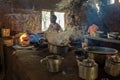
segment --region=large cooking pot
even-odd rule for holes
[[[112,76],[117,77],[115,76],[120,76],[120,56],[118,55],[114,55],[116,56],[110,56],[107,60],[106,58],[105,67],[105,72]]]
[[[48,44],[48,48],[50,53],[56,54],[67,53],[69,48],[68,46],[62,45],[57,45],[49,43]]]
[[[77,59],[78,66],[79,72],[79,77],[86,80],[95,80],[98,76],[98,64],[92,59],[87,59],[79,60]]]
[[[42,62],[40,63],[46,62],[47,65],[46,65],[49,72],[59,72],[61,70],[62,60],[65,59],[61,56],[57,55],[50,55],[48,56],[47,56],[39,61]]]
[[[105,61],[106,60],[108,56],[114,55],[118,53],[118,50],[112,48],[104,47],[90,46],[92,47],[86,47],[84,48],[87,53],[89,58],[93,59],[99,63],[100,65],[104,65]]]

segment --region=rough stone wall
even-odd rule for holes
[[[28,31],[33,33],[37,33],[41,31],[41,10],[44,9],[51,9],[51,10],[55,8],[55,3],[56,3],[61,0],[50,0],[52,1],[46,0],[0,0],[0,27],[5,26],[6,28],[10,28],[12,32],[16,32],[15,33],[22,31]]]
[[[44,9],[52,9],[56,7],[56,5],[55,4],[60,1],[62,0],[0,0],[0,3],[1,1],[3,5],[3,3],[7,4],[6,3],[10,5],[11,7],[15,8],[28,9],[32,9],[33,5],[35,8],[35,10],[39,10],[43,8]]]
[[[86,11],[87,18],[86,16],[87,20],[87,23],[88,27],[93,24],[94,24],[98,25],[100,30],[107,32],[115,31],[120,32],[120,28],[119,30],[120,26],[120,23],[119,25],[120,19],[120,3],[118,4],[117,2],[113,4],[109,4],[104,0],[105,1],[102,0],[101,3],[100,7],[100,11],[98,13],[94,7],[89,7]]]
[[[58,2],[62,0],[0,0],[0,27],[4,25],[7,27],[10,27],[13,31],[15,30],[19,31],[19,29],[15,29],[12,25],[11,23],[14,22],[15,25],[17,22],[21,22],[19,23],[23,22],[21,21],[22,22],[18,21],[11,19],[11,21],[9,17],[9,20],[7,16],[7,18],[5,17],[7,13],[8,14],[14,14],[21,15],[21,18],[25,18],[22,16],[26,16],[24,15],[28,16],[25,14],[31,15],[32,18],[33,16],[34,11],[32,9],[34,6],[34,10],[37,11],[41,11],[43,9],[51,9],[51,10],[55,9],[57,1]],[[112,4],[114,5],[110,5],[106,7],[104,11],[105,13],[99,15],[99,17],[97,14],[93,16],[92,15],[88,15],[88,28],[91,24],[96,23],[97,23],[98,27],[99,25],[101,29],[107,29],[109,31],[116,31],[120,32],[120,28],[119,30],[120,24],[119,25],[120,19],[120,4]],[[41,23],[40,22],[36,25],[40,24],[39,28],[40,26],[41,28]],[[20,30],[22,29],[23,31],[23,24],[22,24],[22,28]],[[77,10],[75,11],[79,13]],[[29,28],[32,28],[29,26],[28,24]],[[102,16],[103,14],[105,15],[103,16]],[[27,21],[30,22],[32,21]],[[103,7],[105,7],[104,5]],[[102,13],[102,9],[101,12]],[[40,14],[39,16],[41,16]],[[20,19],[20,16],[19,17]],[[93,20],[95,21],[92,21]]]
[[[16,32],[14,31],[19,32],[26,32],[27,31],[33,33],[37,33],[41,31],[41,22],[40,24],[41,20],[40,22],[41,17],[41,13],[33,10],[29,10],[28,12],[28,10],[24,10],[24,11],[19,10],[19,12],[10,13],[5,15],[5,22],[6,20],[5,26],[9,27],[11,30],[12,31]]]

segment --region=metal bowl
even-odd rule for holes
[[[113,54],[118,53],[118,50],[111,48],[105,47],[101,47],[93,46],[91,47],[85,47],[85,50],[90,53],[99,54]]]
[[[104,47],[99,47],[94,46],[90,47],[85,47],[85,51],[88,53],[88,57],[92,59],[93,59],[100,64],[102,64],[103,65],[108,56],[110,56],[114,55],[118,53],[118,50],[112,48]]]
[[[57,45],[49,43],[48,44],[48,48],[50,53],[57,54],[67,53],[69,48],[68,47],[68,46],[61,45]]]

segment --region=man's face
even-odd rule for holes
[[[52,23],[56,21],[57,20],[51,17],[50,20]]]
[[[50,18],[51,23],[57,22],[55,21],[57,20],[53,17]]]

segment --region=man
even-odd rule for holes
[[[50,20],[51,24],[49,26],[48,31],[55,31],[59,32],[63,30],[62,29],[61,27],[57,22],[56,24],[57,17],[55,15],[51,15]]]
[[[63,33],[63,31],[60,25],[56,22],[57,18],[55,15],[51,15],[50,18],[50,22],[51,22],[47,31],[44,32],[44,38],[50,43],[55,44],[59,44],[60,42],[59,37],[58,39],[58,35],[60,37],[59,35],[62,31]]]
[[[72,14],[73,15],[69,15],[68,18],[68,23],[66,27],[66,31],[69,31],[70,35],[69,39],[72,46],[73,45],[78,46],[76,45],[80,46],[81,44],[81,32],[80,27],[77,23],[76,16]]]
[[[89,32],[91,36],[94,36],[96,31],[100,30],[99,29],[97,25],[93,24],[88,28],[88,34]]]
[[[69,15],[68,18],[68,25],[70,25],[74,27],[75,26],[77,26],[77,21],[75,15],[71,14],[73,15]]]

